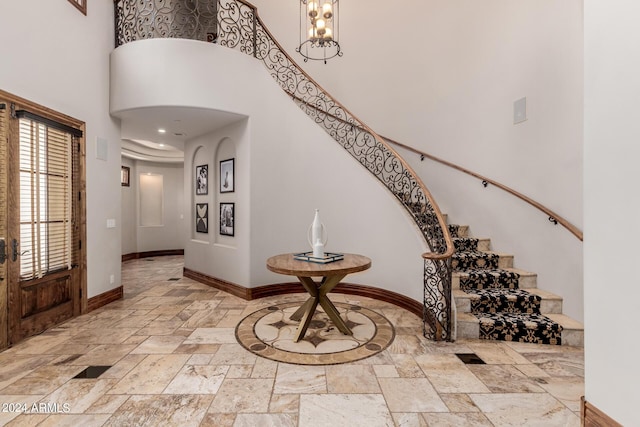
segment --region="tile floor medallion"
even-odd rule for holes
[[[352,304],[336,303],[336,307],[347,325],[352,331],[354,335],[345,335],[340,332],[321,308],[316,310],[305,335],[299,342],[294,342],[294,337],[300,321],[290,320],[290,316],[303,304],[303,300],[296,302],[283,303],[262,308],[241,320],[236,329],[236,338],[243,347],[255,354],[265,358],[281,362],[304,365],[331,365],[352,362],[372,356],[386,349],[394,341],[395,331],[388,319],[372,310]]]
[[[265,325],[256,327],[264,340],[273,342],[283,328],[267,325],[279,321],[274,307],[286,311],[301,304],[305,297],[302,293],[272,296],[248,301],[183,277],[183,256],[154,257],[154,261],[133,260],[123,263],[122,278],[125,298],[60,324],[0,352],[0,426],[165,427],[440,427],[519,426],[580,427],[580,398],[584,393],[584,351],[580,347],[470,339],[437,343],[423,338],[421,318],[390,303],[360,296],[332,293],[331,298],[348,321],[362,324],[353,328],[361,352],[373,339],[371,324],[386,325],[385,318],[394,326],[389,346],[374,355],[349,363],[308,365],[270,360],[246,349],[236,340],[236,326],[245,318],[249,336],[260,319]],[[95,378],[73,378],[90,368],[112,366]],[[298,357],[334,358],[355,350],[343,350],[337,353],[303,354]],[[458,354],[475,354],[486,364],[465,364]],[[334,344],[315,344],[305,341],[300,344],[319,350]],[[282,347],[281,354],[296,355]],[[321,337],[327,327],[314,332]]]

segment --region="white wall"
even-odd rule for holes
[[[344,56],[327,62],[305,62],[294,50],[299,40],[298,8],[287,1],[253,0],[263,21],[288,53],[337,99],[378,133],[453,162],[503,183],[536,200],[582,229],[582,0],[488,0],[479,2],[474,0],[398,0],[391,3],[351,0],[340,3],[340,39]],[[539,274],[539,286],[564,296],[565,313],[579,320],[583,317],[582,286],[582,244],[560,227],[552,227],[544,215],[516,200],[483,189],[480,183],[428,162],[420,163],[411,161],[451,222],[469,224],[474,236],[492,238],[493,247],[498,251],[515,254],[516,266]],[[527,96],[528,121],[513,126],[513,101]]]
[[[640,393],[637,382],[640,375],[637,358],[637,303],[640,296],[637,275],[637,242],[640,238],[638,193],[640,148],[640,123],[638,119],[637,97],[640,92],[640,28],[636,22],[640,12],[640,4],[633,0],[617,0],[604,3],[596,0],[585,0],[585,7],[585,295],[585,394],[586,400],[625,426],[640,425],[640,416],[636,405],[640,400]]]
[[[131,252],[143,252],[163,250],[184,249],[186,238],[185,234],[188,217],[185,207],[185,202],[183,190],[184,168],[183,164],[172,164],[135,161],[135,172],[132,168],[131,180],[136,192],[133,201],[136,213],[133,224],[135,228],[126,232],[133,232],[136,236],[136,248]],[[163,185],[162,192],[162,214],[159,225],[143,226],[140,215],[140,182],[141,176],[146,174],[161,176]],[[123,210],[131,210],[129,206],[123,206]],[[132,253],[122,251],[123,254]]]
[[[188,214],[185,210],[186,205],[183,188],[184,176],[184,168],[183,164],[156,163],[130,159],[122,157],[122,165],[130,167],[130,187],[122,187],[122,254],[179,249],[184,249],[186,238],[186,225],[189,220]],[[148,173],[163,176],[163,191],[162,222],[161,226],[142,226],[139,215],[139,186],[140,176]]]
[[[68,2],[25,0],[19,2],[3,1],[0,7],[0,27],[5,35],[5,42],[0,43],[0,84],[3,90],[79,119],[86,123],[87,205],[87,231],[88,297],[98,295],[120,285],[120,250],[120,144],[118,124],[109,116],[109,52],[114,48],[113,7],[112,2],[90,2],[86,17]],[[107,161],[96,159],[96,141],[97,137],[106,139],[108,146]],[[116,219],[116,229],[106,229],[107,219]],[[110,275],[114,275],[114,283],[110,283]]]
[[[218,187],[211,188],[206,200],[215,206],[216,216],[219,201],[233,201],[236,205],[236,229],[234,238],[217,235],[217,223],[210,224],[208,235],[186,233],[194,238],[185,247],[185,267],[245,286],[253,286],[291,281],[296,279],[271,273],[265,267],[266,258],[279,253],[307,250],[306,234],[316,208],[320,209],[322,219],[329,231],[327,250],[361,253],[371,257],[374,265],[368,272],[347,277],[347,281],[388,289],[422,301],[422,254],[427,248],[405,211],[385,189],[285,95],[268,74],[261,63],[241,53],[215,45],[183,40],[164,39],[135,42],[118,48],[112,55],[112,107],[117,111],[143,106],[172,105],[206,108],[237,113],[249,117],[185,143],[185,169],[190,171],[205,158],[209,159],[210,169],[227,153],[219,154],[218,145],[222,140],[234,143],[236,159],[236,189],[234,195],[218,194]],[[153,70],[158,80],[178,82],[166,90],[156,90],[143,77]],[[186,172],[184,194],[194,195],[193,173]],[[188,84],[182,84],[179,76],[190,75]],[[191,206],[203,198],[192,196]],[[173,58],[170,63],[162,58]]]

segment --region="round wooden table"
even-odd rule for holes
[[[306,289],[310,296],[306,302],[289,318],[292,320],[301,321],[293,341],[298,342],[305,334],[318,304],[322,307],[337,328],[344,334],[352,335],[352,331],[347,326],[341,318],[337,309],[326,295],[348,274],[363,271],[369,269],[371,265],[371,260],[365,256],[354,254],[344,254],[344,259],[325,264],[296,260],[293,253],[272,256],[266,263],[268,270],[280,274],[296,276],[302,285]],[[321,277],[319,282],[314,281],[311,277]]]

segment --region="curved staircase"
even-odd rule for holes
[[[468,226],[456,225],[449,225],[449,230],[452,236],[456,249],[451,265],[453,271],[452,284],[457,313],[457,338],[476,338],[490,340],[514,341],[543,344],[583,346],[583,325],[576,321],[562,314],[562,297],[537,288],[537,274],[513,268],[513,256],[490,251],[490,240],[468,237]]]
[[[507,340],[553,344],[583,345],[582,325],[562,315],[562,298],[536,289],[536,275],[514,269],[512,256],[490,252],[488,239],[474,239],[467,236],[468,226],[447,225],[436,202],[420,178],[411,167],[389,144],[400,144],[379,136],[336,100],[299,67],[276,40],[259,17],[256,8],[245,0],[216,0],[215,5],[216,33],[207,33],[207,40],[251,56],[262,62],[275,81],[300,108],[389,190],[404,207],[418,227],[430,251],[422,254],[424,265],[423,288],[423,336],[435,340],[452,340],[452,311],[451,296],[455,297],[457,337]],[[116,46],[145,38],[164,37],[189,38],[199,40],[198,25],[175,25],[166,32],[157,30],[156,22],[173,22],[176,16],[188,17],[182,23],[199,22],[199,15],[178,2],[175,6],[152,11],[157,20],[149,21],[147,8],[138,9],[133,0],[115,0]],[[494,181],[438,159],[438,161],[481,179],[485,186],[490,183],[510,192],[548,214],[550,220],[561,223],[582,241],[582,232],[536,202]],[[418,152],[422,157],[437,158]]]

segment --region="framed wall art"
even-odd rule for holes
[[[196,232],[203,233],[208,233],[208,203],[197,203],[196,206]]]
[[[220,161],[220,193],[234,192],[234,159],[229,159],[227,160]]]
[[[201,165],[196,167],[196,195],[208,195],[208,165]]]
[[[75,6],[78,10],[86,16],[87,14],[87,7],[86,0],[69,0],[69,2]]]
[[[228,236],[234,236],[235,209],[235,203],[220,203],[220,234]]]

